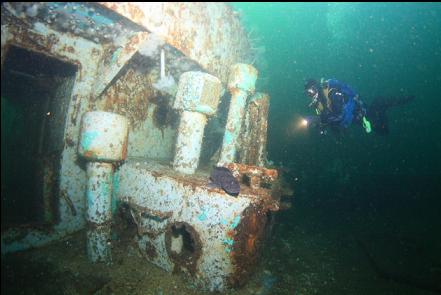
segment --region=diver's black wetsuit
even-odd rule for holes
[[[389,98],[381,97],[376,97],[373,101],[369,107],[367,111],[367,117],[371,123],[372,128],[374,132],[380,135],[386,135],[389,133],[387,116],[386,111],[391,107],[403,105],[414,99],[414,96],[407,96],[405,97],[393,97]]]

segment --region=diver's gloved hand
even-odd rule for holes
[[[303,119],[307,122],[307,127],[310,128],[316,129],[318,128],[320,134],[324,135],[328,134],[327,133],[324,123],[323,125],[319,116],[307,116]]]
[[[318,116],[307,116],[304,118],[307,122],[308,127],[318,127],[316,126],[320,125],[320,117]]]

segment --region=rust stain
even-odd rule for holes
[[[161,219],[165,219],[171,217],[173,213],[172,211],[164,212],[160,211],[151,209],[146,207],[143,207],[138,205],[133,202],[129,202],[130,208],[134,209],[141,214],[148,214],[146,215],[157,217]]]
[[[262,167],[259,167],[251,165],[236,163],[229,163],[225,165],[225,167],[231,170],[235,176],[238,176],[240,180],[245,175],[249,177],[250,179],[256,176],[257,176],[263,181],[271,182],[275,181],[278,177],[278,171],[275,169],[270,169]]]
[[[247,113],[243,122],[241,131],[242,135],[241,138],[242,142],[239,149],[239,162],[252,165],[264,166],[266,161],[267,129],[267,121],[269,109],[269,96],[265,94],[259,94],[258,98],[249,102],[247,109]]]
[[[152,244],[151,242],[147,242],[146,245],[146,249],[145,253],[150,260],[154,260],[158,255],[156,249]]]
[[[233,287],[240,287],[246,282],[254,271],[257,265],[262,247],[266,236],[269,217],[265,208],[260,205],[250,205],[242,214],[241,221],[235,230],[234,243],[231,254],[231,258],[233,263],[234,271],[228,278],[229,284]]]
[[[247,245],[246,249],[248,253],[251,253],[255,251],[255,245],[256,247],[255,243],[257,238],[257,236],[249,236],[247,240],[246,246]]]
[[[106,7],[127,17],[131,20],[135,22],[140,22],[143,18],[144,20],[145,16],[142,10],[141,10],[137,7],[129,3],[125,3],[119,2],[120,3],[112,2],[99,2],[99,4]]]
[[[100,50],[99,50],[95,48],[93,48],[91,54],[95,57],[101,56],[100,55]]]
[[[74,147],[75,146],[75,142],[72,138],[68,137],[66,137],[65,141],[66,145],[70,147]]]
[[[230,65],[237,62],[245,62],[245,58],[249,55],[251,46],[246,33],[242,27],[239,18],[230,7],[221,3],[171,3],[167,2],[152,5],[142,4],[100,2],[100,4],[122,15],[151,32],[158,34],[168,43],[196,62],[209,73],[219,77],[223,83],[227,82]]]
[[[130,67],[121,77],[106,90],[102,97],[104,111],[113,112],[125,116],[129,119],[131,128],[136,129],[147,119],[149,103],[154,94],[150,79],[147,75],[137,72]]]
[[[75,48],[71,46],[67,46],[65,49],[66,51],[72,54],[76,53],[75,52]]]
[[[125,136],[125,140],[123,140],[122,152],[121,159],[125,159],[127,158],[128,144],[128,131]]]
[[[85,151],[84,153],[84,157],[87,158],[92,159],[96,158],[96,152],[92,151]]]
[[[175,267],[174,271],[177,272],[181,270],[181,268],[185,268],[190,274],[194,276],[196,272],[198,261],[202,254],[202,243],[199,236],[198,232],[189,224],[185,222],[176,222],[169,225],[165,233],[165,243],[167,252],[169,256],[174,263]],[[172,239],[177,238],[180,234],[183,240],[183,245],[180,253],[176,253],[172,248]]]

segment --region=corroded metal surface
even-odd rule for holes
[[[87,164],[87,180],[86,193],[87,207],[88,235],[87,246],[89,259],[93,262],[105,261],[110,263],[110,248],[108,243],[110,232],[110,224],[112,217],[111,204],[114,179],[113,174],[113,162],[123,161],[127,155],[128,129],[128,120],[123,116],[117,114],[98,111],[85,113],[82,118],[80,138],[78,148],[78,153],[89,162]]]
[[[57,182],[59,186],[58,219],[58,223],[50,227],[42,229],[32,227],[12,228],[2,233],[2,253],[21,250],[46,244],[63,236],[84,227],[85,223],[84,214],[86,210],[85,201],[86,174],[85,169],[79,164],[77,150],[80,128],[79,120],[83,113],[92,109],[99,110],[106,109],[96,102],[95,93],[101,70],[107,70],[102,66],[109,66],[109,72],[114,74],[102,76],[109,82],[118,71],[112,69],[121,68],[132,53],[136,51],[134,47],[142,39],[136,40],[136,28],[130,27],[121,19],[110,16],[105,20],[99,16],[102,11],[89,4],[78,4],[78,10],[88,10],[91,14],[91,21],[106,21],[94,27],[86,25],[81,15],[73,13],[75,3],[58,4],[42,3],[21,3],[13,4],[13,10],[5,9],[2,2],[1,52],[2,56],[2,65],[10,46],[16,46],[32,51],[44,54],[75,65],[78,70],[74,78],[72,93],[66,93],[69,95],[65,125],[59,124],[57,132],[64,133],[64,147],[58,167],[60,178]],[[170,154],[172,143],[169,139],[160,146],[151,145],[151,154],[161,156]],[[145,121],[147,110],[142,115],[135,117],[142,124],[141,133],[147,130],[156,131]],[[147,144],[145,140],[136,139],[131,150],[135,154],[139,148]],[[104,24],[108,28],[113,28],[121,31],[110,38],[104,34]],[[154,133],[149,136],[156,139],[149,142],[155,143],[162,132]],[[167,138],[172,138],[174,133],[168,128],[165,132]],[[73,19],[65,19],[66,11],[70,11]],[[140,107],[146,104],[140,103],[132,109],[138,108],[138,114],[142,112]],[[64,24],[74,21],[67,29],[61,29]],[[87,29],[93,28],[97,30],[93,36],[88,34],[93,31]],[[37,9],[38,13],[34,17],[34,12],[27,9]],[[48,177],[48,182],[44,184],[44,189],[50,185]],[[118,42],[112,43],[111,38],[116,38]],[[146,154],[143,147],[139,154]],[[82,28],[77,31],[73,26]],[[151,91],[151,87],[143,93]],[[137,104],[137,100],[133,100],[133,104]],[[136,96],[136,90],[131,93]],[[132,101],[131,97],[126,101]],[[126,50],[128,54],[124,56]],[[132,80],[128,79],[125,83]]]
[[[99,111],[88,112],[83,115],[82,120],[79,144],[78,147],[78,153],[87,160],[111,162],[124,160],[127,155],[128,129],[128,120],[123,116],[117,114]]]
[[[112,259],[110,243],[111,241],[111,226],[109,222],[105,224],[97,225],[89,225],[89,229],[87,231],[87,243],[86,248],[89,259],[93,262],[99,262],[110,263]]]
[[[257,79],[257,70],[252,67],[253,66],[242,64],[234,64],[231,68],[228,85],[228,88],[231,93],[231,99],[228,114],[222,146],[220,157],[218,165],[223,165],[227,163],[231,163],[236,162],[236,160],[239,137],[244,116],[247,97],[255,91],[255,83]]]
[[[245,180],[245,183],[254,191],[271,188],[273,183],[278,179],[278,171],[275,169],[267,169],[267,168],[250,165],[235,163],[229,163],[224,166],[230,170],[237,179],[241,181]],[[275,206],[272,210],[277,211],[278,210],[277,203],[271,202],[270,206]]]
[[[113,163],[88,162],[87,165],[87,185],[86,189],[87,207],[87,213],[86,218],[88,222],[96,224],[102,224],[110,221],[112,217],[111,214],[112,190],[113,176]]]
[[[160,117],[171,104],[155,103],[161,90],[153,89],[157,85],[159,56],[156,52],[144,57],[140,63],[136,52],[147,38],[155,34],[174,47],[161,43],[167,57],[161,65],[161,72],[177,77],[184,71],[195,70],[194,65],[177,53],[176,48],[226,84],[232,63],[245,62],[249,47],[246,36],[231,8],[222,3],[114,3],[102,2],[101,6],[90,3],[68,3],[13,4],[13,10],[2,10],[2,64],[9,45],[17,46],[52,56],[77,66],[77,72],[67,112],[60,168],[59,223],[50,228],[38,229],[34,228],[14,229],[2,234],[2,253],[40,246],[88,225],[88,250],[93,261],[110,260],[109,197],[111,184],[115,187],[114,196],[128,203],[138,228],[138,243],[141,250],[149,260],[169,271],[178,270],[188,273],[196,283],[206,289],[219,291],[243,283],[257,261],[267,222],[267,213],[278,209],[278,201],[272,198],[270,186],[277,176],[276,172],[246,165],[230,166],[241,183],[241,191],[238,197],[232,197],[220,189],[207,187],[209,173],[196,172],[193,176],[183,175],[166,166],[146,162],[145,157],[165,158],[169,165],[177,127],[160,129],[154,116]],[[90,110],[111,111],[128,117],[132,125],[128,143],[119,145],[118,150],[127,150],[129,155],[143,156],[143,160],[131,160],[121,166],[116,177],[112,178],[109,173],[99,173],[96,180],[88,183],[85,170],[78,158],[77,147],[86,144],[80,137],[80,117]],[[258,73],[249,66],[243,71],[234,67],[232,73],[238,80],[230,79],[230,88],[234,96],[241,99],[240,106],[245,105],[246,96],[254,92],[253,78]],[[218,105],[205,91],[218,92],[215,83],[204,90],[197,111],[211,115]],[[81,154],[93,159],[104,159],[86,149]],[[106,207],[93,202],[106,195]],[[115,157],[111,151],[109,160],[126,158],[124,152]],[[88,208],[92,211],[86,224],[84,214]],[[241,119],[233,127],[240,131]],[[241,106],[238,116],[243,117],[244,110]],[[108,143],[101,141],[105,146],[115,148]],[[88,194],[90,203],[83,202]]]
[[[58,206],[58,223],[48,228],[41,229],[29,227],[17,228],[12,228],[2,233],[2,253],[21,250],[46,244],[63,236],[84,227],[85,222],[82,214],[77,213],[85,211],[84,203],[85,172],[77,164],[77,146],[79,130],[78,118],[84,111],[94,84],[98,60],[102,52],[100,46],[77,36],[64,34],[56,31],[46,24],[38,21],[29,21],[25,18],[19,19],[9,14],[2,6],[2,33],[2,62],[9,46],[16,46],[53,57],[77,66],[77,72],[67,111],[64,133],[64,147],[59,165],[60,169],[59,189],[60,199]]]
[[[94,89],[94,97],[99,96],[110,83],[114,78],[120,71],[123,66],[129,61],[138,50],[142,43],[147,39],[148,33],[146,32],[139,32],[133,34],[133,36],[128,37],[124,44],[120,45],[113,45],[105,46],[105,50],[101,61],[99,70],[100,74],[97,79]]]
[[[112,218],[111,203],[112,205],[113,177],[113,163],[88,162],[87,165],[87,178],[86,195],[87,209],[86,220],[88,221],[87,240],[87,252],[89,260],[93,262],[111,262],[111,251],[109,242],[111,233],[110,229],[110,225]]]
[[[128,155],[134,157],[139,157],[169,159],[173,159],[173,148],[176,138],[176,126],[175,122],[178,116],[173,111],[170,105],[170,97],[161,95],[153,88],[152,81],[154,75],[148,71],[154,71],[140,54],[136,56],[127,64],[125,68],[104,92],[101,97],[93,102],[92,107],[97,109],[111,112],[123,115],[129,119],[130,123],[130,128],[128,148]]]
[[[229,74],[228,83],[228,87],[231,92],[239,90],[245,91],[249,95],[254,94],[255,90],[255,86],[258,74],[257,69],[250,65],[238,63],[231,66]]]
[[[230,65],[239,62],[245,62],[250,48],[247,36],[241,25],[238,17],[229,6],[223,3],[193,3],[159,2],[155,3],[139,2],[135,3],[109,2],[100,2],[101,5],[112,10],[165,39],[165,41],[181,51],[187,56],[196,61],[210,73],[218,77],[226,84]]]
[[[176,144],[175,149],[175,154],[173,166],[175,170],[183,173],[190,174],[194,173],[199,163],[200,154],[204,130],[207,120],[207,116],[215,114],[219,101],[221,89],[221,84],[220,80],[213,76],[202,72],[186,72],[180,76],[178,89],[174,105],[174,108],[181,111],[181,115]]]
[[[174,104],[174,108],[180,110],[184,110],[193,112],[197,112],[208,115],[213,115],[216,113],[222,88],[220,80],[214,76],[201,72],[193,71],[184,73],[180,76],[178,90]]]
[[[130,127],[132,131],[138,128],[147,120],[148,112],[148,108],[155,95],[149,77],[141,73],[136,71],[132,68],[128,68],[128,70],[118,79],[112,84],[107,89],[96,103],[99,108],[109,112],[111,112],[126,116],[130,122]]]
[[[109,12],[108,10],[92,3],[64,2],[6,2],[2,4],[2,11],[6,10],[17,19],[32,23],[40,22],[49,26],[54,30],[75,35],[95,43],[112,43],[139,28],[130,22],[121,17]]]
[[[242,128],[241,144],[239,152],[239,162],[246,164],[264,167],[267,161],[267,153],[266,149],[267,141],[267,124],[269,108],[269,96],[266,94],[256,93],[249,101]]]
[[[186,222],[175,222],[169,225],[165,231],[165,246],[168,255],[175,266],[175,271],[180,271],[180,267],[182,266],[187,270],[190,275],[196,275],[199,260],[202,254],[202,247],[204,243],[201,240],[198,231],[190,224]]]
[[[193,174],[197,168],[199,161],[203,135],[204,135],[204,130],[207,120],[206,115],[196,112],[183,111],[181,115],[180,124],[178,130],[178,134],[176,142],[173,166],[176,171],[187,174]]]
[[[144,121],[140,121],[138,127],[134,130],[130,130],[129,134],[128,155],[132,157],[140,157],[171,160],[173,159],[173,151],[176,140],[176,128],[172,126],[166,126],[162,128],[155,127],[154,119],[155,113],[157,109],[157,105],[151,105],[147,110],[147,117]]]
[[[235,270],[228,278],[229,283],[231,286],[238,287],[243,286],[253,273],[256,267],[265,241],[269,232],[270,213],[266,210],[262,210],[260,206],[250,205],[243,213],[243,217],[238,225],[236,230],[232,238],[235,242],[232,251],[231,259]]]
[[[87,162],[87,178],[86,195],[87,209],[86,220],[88,221],[87,242],[87,250],[88,258],[93,262],[110,262],[111,258],[110,240],[110,225],[112,218],[112,212],[111,208],[112,204],[113,178],[113,163]]]
[[[264,237],[266,222],[256,222],[258,217],[263,216],[270,210],[276,210],[277,202],[272,199],[270,190],[265,188],[252,189],[245,184],[241,184],[241,193],[236,197],[232,197],[220,189],[208,187],[209,173],[198,171],[192,175],[183,175],[166,166],[140,159],[129,159],[120,169],[119,198],[129,204],[137,224],[140,237],[138,241],[140,249],[149,260],[168,271],[179,270],[189,274],[194,282],[205,289],[221,291],[244,282],[246,278],[243,273],[244,268],[251,269],[257,263],[260,249],[257,245]],[[262,177],[276,178],[276,172],[257,168]],[[237,165],[237,172],[250,171],[251,167]]]

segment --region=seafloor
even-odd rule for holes
[[[438,213],[424,202],[406,200],[406,207],[399,201],[386,204],[363,204],[334,199],[328,201],[300,202],[291,209],[280,213],[258,269],[250,281],[241,289],[227,292],[227,294],[370,294],[439,294],[441,287],[441,268],[439,234],[435,234],[430,227],[420,228],[416,219],[424,211],[424,217],[429,219]],[[182,274],[171,274],[151,264],[141,256],[133,241],[135,229],[123,220],[119,220],[113,245],[113,265],[89,264],[85,252],[85,233],[81,232],[46,247],[4,256],[1,261],[1,294],[144,294],[207,294],[194,287]],[[396,224],[393,220],[399,220],[401,224]]]

